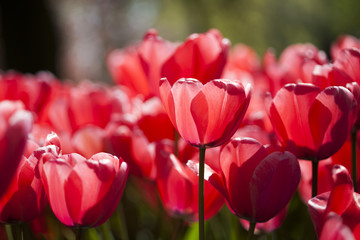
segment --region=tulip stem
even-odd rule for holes
[[[318,167],[319,161],[317,159],[313,159],[312,162],[312,197],[315,197],[317,194],[318,175]]]
[[[205,154],[205,150],[206,150],[205,146],[201,146],[199,149],[199,165],[200,163],[199,170],[199,240],[203,240],[205,239],[204,222],[204,172]]]
[[[8,240],[14,240],[14,237],[12,231],[12,226],[10,224],[6,224],[5,227],[5,229],[7,237]]]
[[[81,240],[83,237],[83,228],[80,227],[76,227],[75,230],[76,240]]]
[[[252,240],[254,237],[254,235],[256,223],[255,221],[249,221],[250,224],[248,232],[248,240]]]
[[[357,130],[354,126],[353,129],[351,131],[351,143],[352,161],[352,177],[354,188],[355,193],[357,190]]]

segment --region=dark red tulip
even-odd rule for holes
[[[43,164],[41,173],[41,177],[51,208],[58,219],[64,224],[68,226],[79,226],[94,227],[102,224],[111,216],[119,202],[125,185],[128,174],[128,165],[121,159],[106,153],[98,153],[87,159],[76,153],[72,154],[56,156],[52,154],[47,154],[42,157]]]
[[[222,36],[218,30],[212,29],[205,33],[201,34],[193,34],[188,37],[185,42],[178,46],[174,53],[171,56],[164,64],[162,70],[161,77],[166,77],[171,84],[181,78],[195,78],[204,84],[211,80],[220,78],[224,67],[226,63],[230,45],[230,41]]]
[[[198,147],[202,146],[211,147],[219,146],[225,142],[232,136],[239,126],[244,116],[250,101],[251,91],[251,85],[244,86],[240,82],[222,79],[210,81],[204,85],[199,81],[195,79],[179,79],[172,87],[166,78],[160,80],[160,93],[162,101],[171,121],[183,138],[191,144]]]
[[[348,227],[354,235],[356,239],[360,239],[360,206],[359,202],[360,198],[360,194],[354,192],[351,177],[346,168],[340,165],[335,165],[332,171],[332,177],[333,183],[332,190],[329,192],[323,193],[309,200],[308,205],[311,218],[318,236],[322,238],[324,233],[328,237],[330,233],[323,229],[329,229],[328,224],[333,225],[335,223],[328,223],[329,219],[334,213],[340,217],[342,224]],[[332,231],[333,234],[339,234],[342,232]],[[335,224],[342,228],[339,224],[339,220],[337,220]]]
[[[273,125],[276,134],[283,147],[287,150],[295,154],[298,158],[312,160],[316,159],[319,160],[327,158],[339,150],[344,143],[357,117],[357,104],[353,95],[350,91],[343,87],[329,87],[323,90],[312,84],[288,84],[277,92],[274,98],[268,103],[268,113]]]
[[[8,187],[13,177],[24,152],[25,147],[27,139],[32,127],[33,122],[33,118],[31,113],[27,111],[22,110],[23,106],[20,102],[4,101],[0,101],[0,175],[1,179],[0,190],[0,197],[2,196]]]
[[[207,165],[205,167],[205,178],[225,197],[227,205],[232,212],[239,217],[246,219],[252,222],[265,222],[272,218],[282,211],[292,197],[296,190],[300,179],[300,169],[299,164],[295,156],[289,152],[274,152],[269,155],[267,151],[260,143],[253,139],[247,138],[235,138],[222,147],[219,158],[220,169],[216,170]],[[188,166],[197,171],[198,166],[192,162],[188,162]]]

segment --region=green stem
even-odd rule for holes
[[[174,231],[175,233],[173,234],[171,239],[174,240],[181,239],[182,231],[182,230],[184,226],[184,221],[181,217],[180,220],[179,218],[176,224],[176,227]]]
[[[81,227],[76,227],[75,230],[76,240],[82,240],[83,238],[83,230],[85,230]]]
[[[318,176],[318,165],[319,163],[317,159],[313,159],[312,162],[312,197],[315,197],[317,194]]]
[[[113,239],[111,237],[110,231],[111,233],[111,227],[108,225],[110,224],[109,220],[107,221],[103,224],[102,224],[100,228],[101,228],[102,235],[104,240],[109,240]]]
[[[352,162],[352,178],[354,187],[354,191],[357,191],[357,145],[357,130],[354,126],[353,129],[351,131],[351,144]]]
[[[14,237],[12,231],[12,226],[10,224],[6,224],[5,227],[5,229],[7,237],[8,240],[14,240]]]
[[[122,204],[122,202],[120,202],[118,206],[118,211],[120,219],[121,227],[120,225],[121,233],[121,239],[126,240],[130,239],[129,238],[128,232],[127,231],[127,227],[126,220],[123,207]]]
[[[252,240],[254,238],[254,234],[255,230],[256,222],[252,221],[249,221],[250,224],[249,229],[248,236],[248,240]]]
[[[205,154],[205,150],[206,150],[205,146],[201,146],[199,149],[199,165],[200,163],[199,170],[199,240],[203,240],[205,239],[204,223],[204,172]]]

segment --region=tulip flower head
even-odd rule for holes
[[[268,99],[268,106],[267,110],[277,136],[282,145],[287,150],[295,154],[299,159],[315,160],[321,160],[329,157],[339,150],[344,143],[357,117],[357,103],[352,93],[344,87],[336,86],[327,88],[323,90],[312,84],[288,84],[280,89],[272,100]]]
[[[167,61],[164,62],[162,69],[161,76],[167,78],[171,84],[175,83],[179,78],[195,78],[204,84],[214,79],[220,78],[227,60],[227,58],[230,46],[230,41],[227,39],[222,37],[221,33],[217,29],[212,29],[207,32],[202,34],[193,34],[188,37],[185,42],[177,47],[177,48]]]
[[[360,203],[359,205],[360,194],[354,192],[352,180],[350,175],[346,168],[340,165],[334,165],[332,172],[333,186],[330,192],[323,193],[309,200],[308,203],[309,212],[319,238],[324,240],[326,235],[328,239],[334,239],[329,237],[329,231],[325,231],[324,229],[329,229],[329,225],[342,231],[332,231],[333,237],[340,233],[348,235],[348,229],[352,233],[355,239],[359,239],[360,235]]]
[[[246,219],[252,222],[265,222],[272,218],[283,210],[292,197],[296,190],[300,180],[300,169],[299,164],[295,156],[289,152],[274,152],[269,154],[263,145],[251,138],[235,138],[222,147],[219,158],[220,165],[220,169],[216,170],[205,164],[205,179],[209,181],[224,197],[229,208],[234,214],[241,218]],[[189,160],[188,166],[196,172],[198,171],[198,165]]]
[[[78,154],[74,153],[72,154],[58,156],[46,154],[43,158],[43,165],[41,173],[42,180],[51,208],[58,219],[64,224],[68,226],[94,227],[102,224],[111,216],[120,200],[126,181],[128,174],[128,166],[123,160],[106,153],[98,153],[87,159]]]
[[[244,86],[241,82],[222,79],[213,80],[203,85],[201,82],[195,79],[180,79],[171,86],[167,79],[164,78],[160,80],[160,93],[162,101],[171,121],[183,138],[192,145],[198,147],[202,146],[211,147],[215,147],[221,145],[225,142],[235,133],[241,122],[249,105],[251,93],[251,87],[250,83]]]

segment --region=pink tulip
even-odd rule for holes
[[[344,143],[357,117],[357,104],[353,95],[350,91],[343,87],[329,87],[323,90],[311,84],[288,84],[278,91],[273,99],[268,98],[268,113],[273,125],[276,134],[283,147],[287,150],[295,154],[299,159],[319,160],[327,158],[339,150]]]
[[[243,86],[240,82],[222,79],[210,81],[204,85],[199,81],[195,79],[179,79],[172,87],[166,78],[160,80],[160,93],[162,101],[170,119],[173,124],[184,139],[191,144],[198,147],[202,146],[211,147],[219,146],[228,140],[235,132],[239,126],[244,116],[250,101],[251,89],[250,85]]]
[[[128,165],[121,159],[106,153],[98,153],[87,159],[75,153],[66,155],[57,156],[49,154],[43,156],[43,165],[41,173],[41,178],[51,207],[54,213],[61,222],[68,226],[81,226],[94,227],[102,224],[111,216],[119,202],[125,185],[128,174]]]

